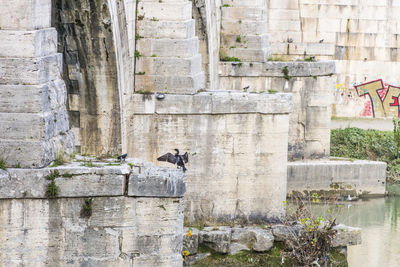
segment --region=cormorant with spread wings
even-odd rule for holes
[[[178,149],[174,149],[176,152],[174,156],[172,153],[168,153],[163,155],[156,159],[159,161],[165,161],[173,164],[178,166],[178,168],[182,168],[184,173],[187,170],[185,166],[185,163],[188,163],[188,153],[186,152],[185,154],[181,155],[179,155],[179,151]]]

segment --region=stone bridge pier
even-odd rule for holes
[[[1,1],[0,20],[0,156],[8,166],[31,168],[44,167],[56,158],[58,154],[71,153],[74,148],[74,139],[69,127],[68,115],[66,108],[66,90],[64,82],[61,77],[62,65],[62,55],[57,52],[57,31],[51,27],[51,1],[39,0],[21,1]]]

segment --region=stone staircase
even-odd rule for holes
[[[239,59],[243,62],[265,62],[270,55],[269,40],[267,32],[266,11],[263,0],[246,1],[232,0],[222,0],[222,18],[221,41],[220,59],[223,61],[232,61],[228,59],[234,57]]]
[[[0,11],[0,136],[0,159],[5,161],[8,166],[28,168],[44,167],[57,157],[59,153],[71,153],[74,146],[73,135],[70,131],[66,105],[66,89],[60,74],[62,66],[62,55],[57,53],[57,31],[50,27],[51,9],[51,1],[40,1],[40,4],[35,1],[21,1],[3,1],[3,7]]]
[[[162,1],[150,0],[143,0],[139,2],[137,11],[136,47],[135,56],[136,60],[135,75],[135,92],[165,92],[175,94],[192,94],[204,88],[204,74],[201,68],[201,56],[198,51],[199,41],[195,34],[195,24],[192,18],[192,2],[185,0],[166,0]]]

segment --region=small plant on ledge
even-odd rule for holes
[[[225,57],[220,59],[222,60],[220,61],[231,62],[240,62],[241,60],[239,58],[235,57]]]

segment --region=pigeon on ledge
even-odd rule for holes
[[[124,154],[119,156],[118,155],[117,159],[122,162],[123,160],[124,162],[127,156],[127,154]]]

